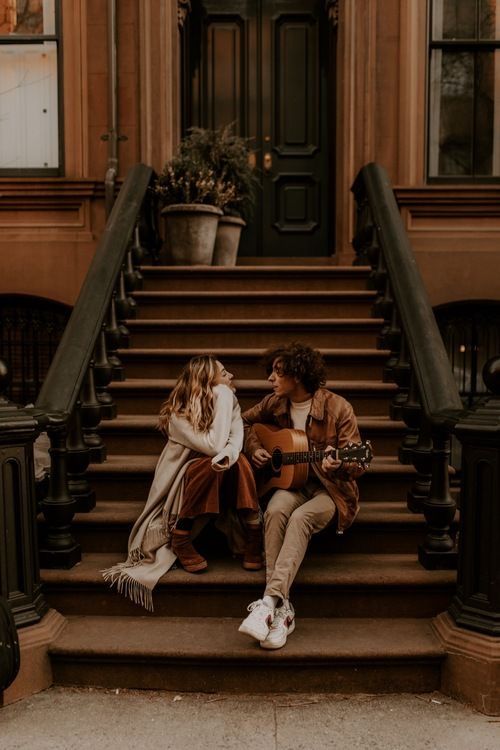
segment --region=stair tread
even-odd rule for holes
[[[273,299],[284,299],[288,298],[299,299],[303,298],[310,299],[326,298],[339,299],[350,298],[368,300],[375,298],[378,294],[376,290],[249,290],[243,291],[221,290],[163,291],[157,290],[139,290],[130,294],[139,301],[150,300],[184,300],[191,297],[203,300],[220,297],[233,300],[269,298]]]
[[[156,415],[128,414],[118,415],[114,419],[102,421],[99,426],[100,432],[109,432],[117,429],[132,430],[151,430],[156,431],[158,419]],[[368,430],[375,429],[391,430],[395,432],[406,431],[406,426],[404,422],[392,420],[387,416],[358,416],[357,421],[359,428]]]
[[[226,329],[245,327],[272,328],[276,327],[298,329],[349,327],[358,327],[379,329],[384,322],[382,318],[325,318],[298,319],[286,318],[274,318],[270,319],[252,318],[211,319],[204,318],[180,319],[146,319],[125,319],[126,326],[131,329],[140,327],[159,328],[203,328],[222,327]]]
[[[368,266],[344,266],[328,264],[306,265],[295,264],[285,265],[263,265],[213,266],[190,265],[184,266],[159,266],[144,265],[140,266],[141,273],[156,275],[168,274],[173,276],[186,274],[193,275],[201,274],[211,276],[235,275],[240,276],[251,275],[255,273],[264,273],[268,275],[282,274],[287,275],[309,275],[326,274],[336,276],[350,275],[355,276],[368,276],[372,269]]]
[[[58,658],[68,657],[120,659],[197,660],[260,662],[276,661],[281,662],[369,661],[374,659],[397,660],[442,659],[444,652],[433,632],[430,619],[399,619],[351,618],[331,620],[326,618],[299,618],[295,632],[288,642],[286,649],[269,652],[260,649],[258,643],[238,633],[239,618],[207,618],[163,617],[149,618],[135,617],[70,616],[66,628],[50,648],[51,655]]]
[[[111,472],[131,473],[140,472],[154,472],[158,458],[156,455],[111,454],[102,464],[91,464],[88,470],[90,474],[105,474]],[[412,475],[416,473],[413,467],[400,464],[396,456],[375,456],[367,473],[383,473],[388,472],[402,474]]]
[[[123,355],[140,356],[148,355],[170,357],[170,356],[190,358],[197,355],[210,354],[221,358],[238,355],[258,358],[263,356],[267,350],[265,347],[256,348],[238,347],[197,348],[138,348],[134,348],[121,349],[117,350]],[[325,357],[372,357],[378,359],[384,360],[388,358],[391,351],[386,349],[364,348],[329,348],[317,347]]]
[[[358,392],[366,390],[388,392],[397,392],[398,388],[397,383],[389,383],[382,381],[371,380],[367,381],[327,381],[325,388],[332,390],[350,390]],[[129,388],[150,389],[171,389],[177,381],[176,379],[136,378],[130,378],[123,381],[112,381],[107,388],[118,391],[125,390]],[[234,382],[237,390],[250,389],[267,389],[271,394],[271,387],[267,380],[261,379],[236,379]]]
[[[305,559],[297,575],[294,586],[345,587],[435,587],[452,586],[456,579],[456,572],[444,570],[426,570],[419,563],[415,554],[323,553],[311,552]],[[198,588],[212,588],[245,586],[253,588],[265,584],[265,571],[251,572],[245,571],[238,562],[229,557],[210,559],[209,569],[201,575],[193,575],[180,568],[171,570],[160,579],[159,587],[164,588],[183,586]],[[68,570],[58,569],[41,569],[41,580],[46,585],[69,585],[73,586],[96,585],[104,588],[108,586],[102,577],[101,571],[125,559],[125,550],[122,555],[116,552],[84,553],[80,564]]]
[[[103,524],[129,524],[135,521],[144,507],[144,501],[137,500],[113,501],[102,500],[98,502],[95,508],[90,512],[76,513],[74,517],[74,525],[83,524],[93,526]],[[424,521],[420,514],[410,513],[405,502],[377,501],[372,501],[368,503],[361,504],[360,511],[356,519],[356,524],[378,524],[382,523],[395,524],[421,525]]]

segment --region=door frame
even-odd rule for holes
[[[325,174],[326,186],[321,188],[327,190],[326,211],[326,241],[329,249],[324,256],[310,256],[327,258],[336,255],[336,223],[338,178],[337,169],[336,138],[337,134],[338,50],[339,0],[318,0],[324,11],[328,25],[326,32],[322,35],[320,55],[327,56],[322,63],[326,68],[326,99],[324,113],[326,122],[324,138],[325,142],[325,153],[328,164]],[[193,121],[191,86],[191,49],[200,46],[201,40],[193,37],[198,24],[193,23],[193,17],[200,16],[203,11],[200,0],[178,0],[180,41],[180,112],[181,134],[184,135]],[[257,220],[257,247],[262,246],[262,214]],[[226,15],[231,16],[231,6],[228,1]],[[258,132],[258,136],[262,142],[262,133]],[[260,122],[259,131],[263,127]],[[263,4],[266,0],[260,0]]]

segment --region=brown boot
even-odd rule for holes
[[[192,573],[204,571],[208,566],[207,560],[197,553],[191,542],[191,531],[185,530],[173,529],[171,548],[173,552],[177,557],[184,570]]]
[[[247,538],[242,564],[244,569],[254,571],[259,570],[263,567],[262,551],[263,547],[262,530],[262,524],[256,525],[246,525],[246,532]]]

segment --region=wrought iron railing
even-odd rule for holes
[[[18,404],[27,404],[35,402],[69,318],[71,309],[68,305],[28,295],[16,294],[0,295],[0,358],[9,363],[10,379],[7,389],[7,394],[10,400]]]
[[[482,376],[482,371],[487,361],[500,352],[500,301],[490,300],[467,300],[437,306],[434,311],[460,395],[464,406],[473,407],[487,392]]]
[[[457,549],[449,529],[456,514],[456,504],[449,490],[449,472],[450,436],[455,433],[462,444],[463,457],[457,594],[450,612],[460,625],[495,635],[500,635],[500,547],[491,532],[491,526],[500,515],[500,355],[499,351],[485,364],[483,372],[490,397],[472,409],[464,409],[454,374],[405,230],[387,173],[379,165],[369,164],[360,171],[352,187],[357,206],[357,223],[353,245],[356,252],[356,265],[371,265],[370,285],[379,292],[374,305],[374,314],[385,320],[378,344],[391,352],[385,371],[385,378],[394,380],[400,388],[391,405],[391,417],[404,420],[408,430],[399,451],[401,463],[413,464],[417,472],[415,481],[408,495],[409,510],[423,513],[427,523],[427,534],[418,552],[421,563],[428,568],[454,568],[457,562]]]

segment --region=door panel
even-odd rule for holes
[[[240,254],[254,256],[318,256],[329,254],[326,202],[328,193],[328,182],[326,67],[323,63],[325,20],[322,1],[318,0],[199,0],[197,13],[194,8],[190,23],[191,50],[187,67],[191,90],[185,92],[184,102],[188,101],[186,124],[215,128],[233,121],[237,133],[251,139],[261,180],[261,185],[253,222],[243,233]]]

